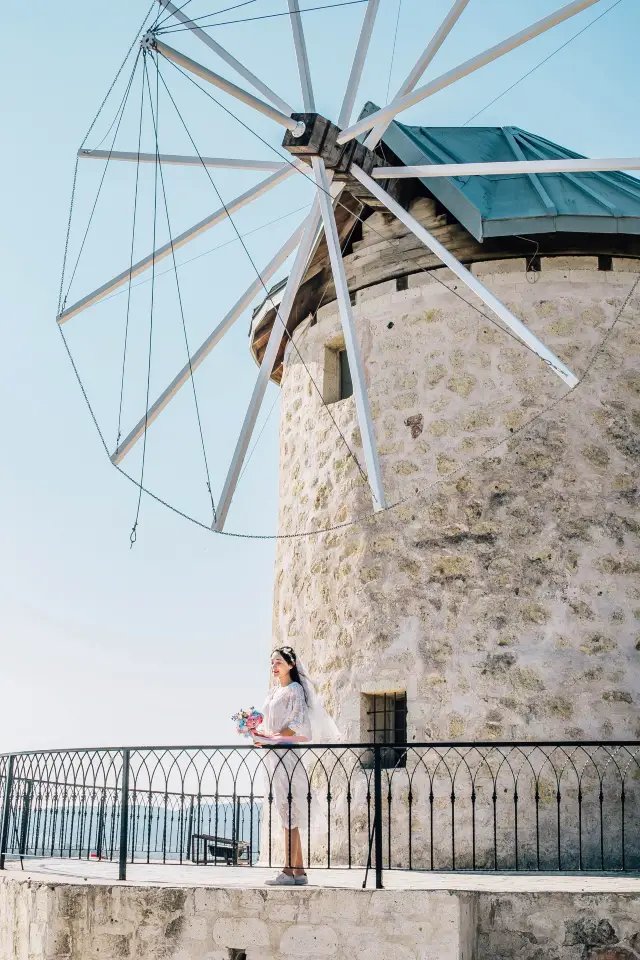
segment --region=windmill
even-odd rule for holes
[[[268,175],[254,186],[127,267],[73,304],[61,300],[57,321],[62,326],[154,267],[182,247],[292,177],[303,176],[313,185],[315,196],[309,215],[272,257],[169,384],[147,407],[136,424],[110,453],[111,461],[119,466],[210,353],[292,254],[293,261],[266,344],[260,354],[260,367],[221,492],[215,499],[213,530],[222,533],[267,389],[289,324],[291,312],[311,258],[321,241],[326,243],[351,376],[366,473],[374,513],[386,510],[387,504],[362,357],[343,260],[337,219],[343,191],[368,199],[369,204],[389,211],[468,288],[518,341],[539,357],[570,389],[575,387],[579,378],[501,300],[402,205],[399,187],[405,179],[467,178],[525,174],[544,192],[540,175],[559,173],[568,175],[640,169],[640,158],[585,159],[572,155],[550,156],[529,143],[526,153],[518,137],[513,137],[513,160],[492,162],[386,163],[378,147],[388,128],[407,110],[599,2],[595,0],[574,0],[546,17],[426,83],[420,81],[471,0],[456,0],[388,105],[367,111],[353,123],[353,112],[381,0],[368,0],[339,115],[326,119],[315,110],[314,79],[310,69],[299,0],[287,0],[301,92],[283,99],[206,32],[199,17],[192,18],[170,0],[158,0],[157,18],[141,38],[139,59],[153,68],[166,61],[229,98],[243,103],[285,130],[280,160],[274,161],[154,153],[123,151],[80,148],[78,159],[155,165],[253,170]],[[168,21],[179,24],[201,42],[206,65],[192,59],[164,41]],[[216,60],[221,60],[238,75],[239,85],[215,72]]]

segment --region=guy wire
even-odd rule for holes
[[[191,142],[213,187],[252,266],[265,292],[266,297],[270,301],[283,328],[284,333],[293,347],[322,403],[348,451],[353,458],[364,481],[369,485],[368,477],[359,462],[358,458],[349,445],[327,404],[321,391],[300,353],[294,340],[279,312],[279,307],[273,303],[270,292],[263,280],[261,275],[237,227],[233,218],[229,213],[226,205],[208,169],[204,163],[194,141],[157,64],[158,73]]]
[[[185,320],[183,303],[175,256],[175,252],[166,190],[162,165],[158,154],[158,164],[163,195],[167,226],[171,247],[171,252],[184,339],[192,389],[206,477],[206,484],[211,504],[213,521],[216,521],[216,511],[212,491],[210,474],[197,393]],[[152,101],[148,74],[145,61],[145,76],[148,90],[157,148],[158,150],[158,127]],[[157,62],[154,60],[156,68],[156,108],[159,113],[159,103],[158,78],[159,74]],[[148,416],[148,397],[147,400],[147,411],[146,416]]]
[[[621,316],[634,293],[640,281],[640,276],[632,286],[626,298],[601,342],[588,363],[580,381],[574,389],[563,394],[547,405],[528,421],[520,427],[515,429],[482,453],[472,458],[451,474],[437,480],[428,486],[429,491],[443,483],[451,482],[452,478],[466,471],[475,463],[483,459],[506,442],[516,437],[556,406],[569,397],[575,396],[576,392],[582,385],[612,334]],[[236,533],[228,531],[215,531],[223,535],[246,539],[290,539],[311,536],[322,535],[328,532],[357,524],[376,517],[376,512],[371,512],[341,523],[314,530],[302,531],[286,534],[265,535]],[[211,528],[172,505],[136,481],[117,465],[115,465],[118,471],[137,486],[141,492],[144,492],[159,503],[178,515],[211,532]],[[61,326],[57,324],[59,328],[76,377],[106,453],[109,452],[75,364]],[[390,510],[413,499],[429,499],[424,492],[408,495],[387,506],[384,510]],[[244,126],[286,162],[291,162],[246,125],[238,117],[234,118]],[[192,82],[231,116],[235,116],[199,85],[187,77]],[[466,303],[478,312],[484,319],[494,322],[472,304],[460,297]],[[451,292],[457,293],[441,281],[437,280]],[[420,265],[420,269],[429,274],[433,273]],[[356,221],[364,222],[362,218],[356,215]],[[622,0],[618,0],[610,9],[617,5]],[[73,205],[73,190],[72,192],[71,210]],[[337,200],[336,205],[345,206]],[[499,329],[503,329],[500,325],[496,324]],[[173,99],[167,88],[168,95]],[[376,230],[371,230],[379,236]],[[309,180],[316,186],[315,181]],[[165,80],[161,78],[166,87]],[[349,215],[354,216],[350,210]],[[180,68],[176,67],[181,72]]]

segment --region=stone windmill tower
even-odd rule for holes
[[[620,173],[511,176],[406,178],[396,196],[402,204],[577,373],[582,383],[571,393],[546,365],[494,323],[470,293],[401,223],[355,183],[348,183],[336,214],[387,498],[392,509],[372,515],[371,498],[358,469],[362,448],[326,243],[321,241],[312,257],[289,319],[294,342],[283,343],[272,377],[281,387],[279,533],[326,530],[313,536],[279,540],[276,559],[274,638],[293,645],[306,656],[349,742],[495,739],[618,738],[640,737],[640,283],[640,182]],[[565,149],[517,128],[420,128],[393,123],[384,135],[380,151],[388,163],[410,164],[576,158]],[[275,317],[271,302],[253,312],[251,349],[259,363]],[[321,388],[322,398],[310,386],[309,373]]]

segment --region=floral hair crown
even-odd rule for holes
[[[274,650],[274,653],[280,653],[284,655],[287,660],[291,661],[292,664],[295,664],[297,659],[295,652],[291,646],[282,646]]]

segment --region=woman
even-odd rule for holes
[[[339,731],[322,704],[304,666],[291,647],[284,646],[274,650],[271,657],[273,684],[263,708],[264,721],[258,729],[254,741],[257,746],[285,743],[304,743],[315,739],[322,743],[339,739]],[[274,879],[265,881],[269,885],[304,885],[309,883],[304,869],[300,829],[308,819],[307,810],[310,782],[303,763],[305,751],[269,749],[266,761],[273,803],[284,831],[285,867]]]

